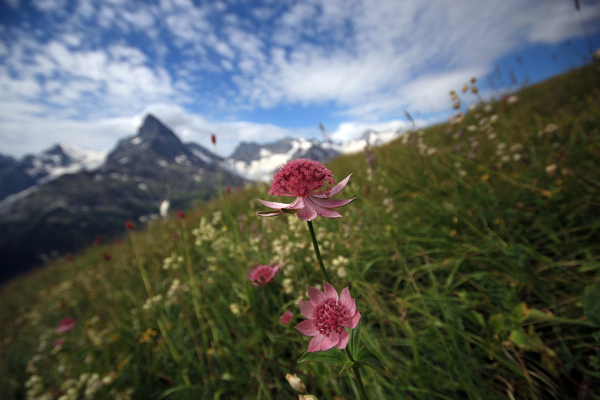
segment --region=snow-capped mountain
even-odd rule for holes
[[[341,142],[335,142],[328,140],[322,142],[316,139],[308,140],[301,138],[286,138],[272,143],[260,144],[253,142],[241,142],[236,149],[226,160],[226,166],[229,170],[234,171],[245,178],[250,180],[268,182],[280,166],[293,159],[305,158],[324,162],[343,154],[348,154],[363,151],[367,145],[378,146],[389,142],[401,135],[400,131],[393,131],[379,132],[368,130],[358,139]]]
[[[39,154],[32,154],[24,156],[20,161],[10,157],[0,156],[0,201],[8,196],[22,191],[38,184],[42,184],[66,174],[72,174],[84,170],[88,171],[93,170],[103,165],[107,156],[107,152],[91,150],[64,143],[60,143]]]
[[[32,177],[44,177],[52,179],[65,174],[75,173],[84,170],[91,171],[103,165],[109,152],[103,151],[98,151],[79,147],[64,143],[60,143],[38,155],[34,155],[26,156],[23,161],[28,167],[25,172]]]
[[[76,148],[61,144],[37,156],[28,156],[21,162],[9,157],[0,157],[0,185],[12,182],[10,176],[30,179],[14,189],[21,190],[0,201],[0,261],[11,268],[0,269],[0,283],[8,276],[21,272],[38,263],[40,254],[63,253],[84,247],[98,235],[110,237],[123,230],[125,220],[141,221],[158,213],[160,205],[168,201],[174,209],[185,209],[216,194],[219,176],[222,186],[241,187],[248,182],[236,174],[225,171],[217,172],[214,159],[209,157],[210,152],[198,145],[190,146],[183,144],[175,134],[152,115],[148,115],[135,135],[124,138],[106,155],[80,151]]]

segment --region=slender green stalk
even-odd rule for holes
[[[329,278],[323,263],[318,246],[318,245],[316,237],[312,223],[312,221],[307,221],[309,229],[311,234],[313,245],[317,259],[318,260],[321,271],[324,277],[326,282],[331,282]]]
[[[216,147],[216,143],[213,143],[214,153],[215,163],[217,175],[218,193],[221,204],[223,203],[223,198],[221,182],[221,175],[218,161],[218,157]]]
[[[362,400],[368,400],[368,398],[366,392],[362,383],[362,380],[360,372],[358,368],[352,368],[352,369],[354,373],[359,390],[360,396]]]

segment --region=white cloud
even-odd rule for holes
[[[185,137],[206,142],[211,133],[220,133],[223,151],[232,150],[237,140],[274,140],[287,135],[309,135],[308,131],[234,120],[237,111],[258,108],[334,105],[335,118],[345,117],[353,121],[340,124],[334,133],[340,137],[385,124],[399,124],[398,120],[384,122],[388,115],[398,115],[405,110],[435,113],[448,107],[447,89],[458,88],[472,76],[484,77],[501,57],[534,43],[554,44],[583,34],[581,19],[583,15],[592,34],[600,28],[600,2],[583,0],[581,15],[567,0],[488,0],[481,2],[458,0],[431,0],[423,3],[410,0],[304,0],[299,2],[247,3],[248,15],[241,15],[226,2],[210,2],[197,7],[192,0],[161,0],[157,3],[116,0],[100,2],[80,0],[68,15],[65,0],[35,0],[33,6],[47,14],[51,25],[26,27],[30,20],[14,26],[0,24],[0,126],[32,133],[24,136],[39,144],[33,135],[55,136],[54,127],[73,133],[89,119],[89,125],[121,126],[119,132],[125,131],[125,121],[151,110]],[[106,146],[115,136],[107,131],[105,140],[94,138]],[[21,140],[5,133],[2,139],[16,143]],[[235,116],[228,122],[218,121],[221,115]],[[11,0],[8,5],[26,7],[17,0]],[[10,151],[22,153],[15,144]],[[79,120],[69,125],[69,117]]]

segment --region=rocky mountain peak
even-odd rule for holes
[[[154,139],[162,137],[174,139],[179,140],[174,133],[155,117],[151,114],[148,114],[138,132],[138,136],[143,139]]]

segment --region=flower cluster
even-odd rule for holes
[[[348,184],[351,174],[332,188],[334,182],[333,173],[319,162],[302,159],[289,161],[276,173],[269,194],[280,196],[297,197],[291,204],[259,200],[264,205],[275,210],[274,212],[263,212],[258,214],[262,216],[276,216],[285,213],[296,213],[301,220],[312,221],[318,216],[330,218],[338,218],[342,215],[331,209],[347,205],[355,199],[329,199],[338,193]]]
[[[300,307],[303,314],[308,319],[295,326],[302,334],[313,337],[308,347],[308,352],[320,351],[326,351],[336,346],[340,349],[345,349],[349,340],[349,334],[344,328],[354,329],[360,320],[361,314],[357,311],[355,299],[351,298],[348,286],[344,288],[340,296],[332,285],[324,281],[324,292],[312,287],[307,286],[310,301],[300,301]]]

